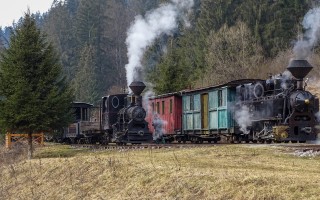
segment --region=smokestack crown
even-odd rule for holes
[[[313,66],[306,60],[291,60],[287,68],[288,72],[289,70],[293,76],[298,79],[302,79],[312,70]]]
[[[136,96],[139,96],[145,88],[146,86],[143,82],[137,81],[133,81],[129,86],[129,87]]]

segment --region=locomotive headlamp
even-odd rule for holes
[[[304,100],[305,104],[309,104],[310,103],[309,99],[306,99]]]

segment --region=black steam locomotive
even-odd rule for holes
[[[133,93],[134,94],[129,95],[125,94],[111,95],[103,98],[102,105],[102,124],[105,131],[108,142],[115,142],[118,144],[135,143],[148,142],[152,141],[152,135],[148,128],[148,123],[145,121],[146,113],[145,109],[142,106],[142,98],[141,93],[146,87],[143,82],[132,82],[129,86]]]
[[[148,124],[145,120],[146,112],[142,106],[142,99],[141,94],[145,87],[146,87],[143,82],[132,82],[129,86],[133,93],[134,94],[122,94],[110,95],[102,98],[101,106],[97,107],[87,103],[77,102],[73,103],[73,107],[75,111],[76,121],[64,129],[64,133],[61,139],[66,142],[73,143],[94,143],[107,144],[111,142],[119,145],[123,145],[128,143],[137,144],[152,141],[152,135],[148,128]]]
[[[254,141],[265,141],[270,142],[274,140],[288,142],[288,141],[297,142],[304,142],[308,140],[315,140],[317,136],[315,128],[317,121],[315,115],[319,110],[319,99],[306,90],[302,79],[310,72],[313,67],[305,60],[292,60],[287,68],[293,77],[287,76],[283,74],[273,77],[265,81],[259,81],[253,84],[237,85],[237,96],[238,100],[236,106],[236,110],[240,110],[244,108],[248,109],[248,113],[250,113],[250,117],[252,124],[245,130],[238,129],[238,131],[235,135],[237,140]]]

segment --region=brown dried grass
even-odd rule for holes
[[[285,152],[283,148],[277,147],[238,145],[230,145],[226,146],[220,146],[184,149],[159,149],[87,152],[74,149],[68,150],[77,152],[71,157],[43,158],[44,152],[55,152],[62,148],[67,152],[67,147],[56,146],[38,149],[36,153],[37,158],[30,161],[25,160],[20,162],[2,167],[0,173],[0,196],[4,199],[111,199],[318,199],[320,194],[320,165],[319,158],[299,158]]]

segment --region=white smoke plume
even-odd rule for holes
[[[249,129],[248,131],[247,127],[252,125],[252,120],[250,116],[251,116],[250,111],[248,107],[244,105],[241,106],[241,107],[235,110],[235,115],[234,117],[237,123],[240,127],[240,129],[244,134],[248,134],[249,133]]]
[[[151,90],[149,89],[148,91],[144,93],[143,98],[143,106],[146,110],[149,113],[150,111],[151,115],[149,114],[147,115],[150,116],[152,122],[151,127],[152,125],[154,129],[153,136],[153,140],[159,142],[159,141],[166,132],[165,130],[165,126],[166,126],[168,122],[160,117],[156,110],[154,112],[152,106],[149,102],[150,97],[154,96],[156,94]]]
[[[320,36],[320,8],[314,8],[310,10],[309,10],[306,15],[305,15],[302,23],[303,27],[306,31],[303,36],[302,39],[297,41],[293,49],[295,56],[296,59],[306,59],[311,53],[313,47],[318,43]]]
[[[150,89],[146,91],[143,95],[143,106],[147,111],[148,112],[152,110],[151,106],[149,102],[149,98],[155,95],[155,93],[151,90]]]
[[[178,18],[180,17],[185,23],[188,27],[187,18],[187,14],[194,4],[193,0],[171,0],[171,3],[163,4],[158,8],[147,13],[145,17],[143,17],[140,15],[136,16],[134,22],[130,27],[127,33],[127,37],[126,42],[128,50],[127,54],[128,58],[128,63],[126,66],[127,77],[127,81],[128,85],[133,81],[142,81],[141,73],[142,69],[142,65],[141,60],[147,47],[151,45],[154,41],[157,38],[163,34],[171,35],[178,27]]]
[[[154,127],[153,140],[156,141],[160,140],[165,133],[165,127],[167,123],[167,121],[160,118],[160,116],[156,113],[154,113],[152,121],[152,126]]]

